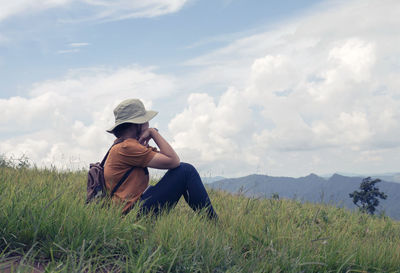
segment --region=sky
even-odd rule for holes
[[[115,137],[104,131],[114,124],[113,108],[126,98],[140,98],[148,109],[160,111],[151,123],[174,147],[182,161],[192,163],[203,176],[237,177],[255,173],[279,176],[304,176],[310,173],[325,174],[338,172],[359,174],[400,172],[400,2],[396,0],[287,0],[283,1],[207,0],[20,0],[10,1],[0,0],[0,156],[15,159],[26,157],[37,166],[64,169],[88,168],[88,163],[100,161]]]

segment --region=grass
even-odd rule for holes
[[[220,218],[217,224],[207,220],[204,212],[197,214],[191,211],[182,198],[175,209],[156,218],[150,217],[137,218],[135,209],[125,217],[120,216],[121,206],[117,205],[103,206],[99,204],[84,205],[86,190],[86,172],[61,172],[54,169],[40,170],[35,168],[0,166],[0,271],[15,272],[400,272],[400,223],[385,217],[374,217],[331,206],[310,204],[289,200],[263,199],[250,199],[240,195],[232,195],[224,192],[209,190],[210,197]]]

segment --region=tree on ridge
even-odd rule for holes
[[[379,199],[377,198],[385,199],[388,197],[384,192],[380,192],[379,189],[374,185],[382,181],[379,179],[372,180],[371,177],[368,177],[363,179],[360,185],[360,191],[355,191],[349,194],[350,198],[353,198],[353,202],[362,212],[367,213],[373,215],[376,209],[379,204]]]

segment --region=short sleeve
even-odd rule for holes
[[[146,147],[140,144],[140,143],[133,139],[130,139],[123,142],[118,152],[121,157],[123,157],[124,162],[132,166],[146,167],[155,155],[157,153],[150,147]]]

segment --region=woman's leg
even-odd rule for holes
[[[169,209],[173,208],[177,203],[183,194],[185,200],[194,211],[199,210],[197,209],[207,208],[207,213],[209,218],[216,218],[218,217],[211,204],[209,197],[197,171],[192,165],[183,162],[176,168],[169,170],[155,186],[150,186],[142,195],[140,199],[142,207],[142,212],[146,213],[153,210],[158,215],[160,208],[165,207]]]

